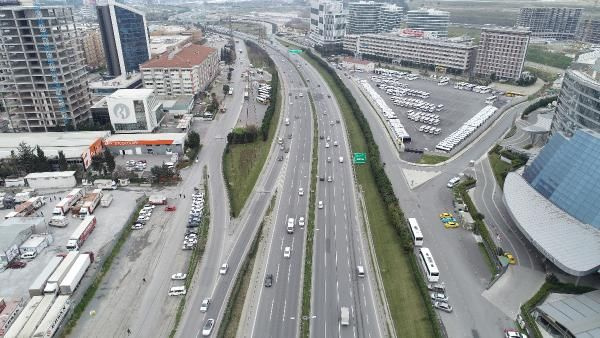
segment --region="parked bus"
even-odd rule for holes
[[[485,103],[488,104],[492,104],[497,100],[497,96],[491,96],[487,98],[486,99]]]
[[[423,267],[426,275],[429,282],[439,282],[439,271],[433,258],[432,254],[428,248],[423,247],[419,249],[419,257]]]
[[[423,244],[423,235],[421,231],[417,221],[416,218],[408,218],[409,225],[413,239],[413,241],[415,246],[422,246]]]

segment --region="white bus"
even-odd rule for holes
[[[439,282],[439,271],[433,258],[432,254],[428,248],[423,247],[419,249],[419,256],[426,275],[429,282]]]
[[[487,98],[486,99],[485,103],[488,104],[492,104],[497,100],[497,96],[491,96]]]
[[[423,244],[423,235],[421,231],[417,221],[416,218],[408,218],[409,225],[413,239],[413,241],[415,246],[422,246]]]

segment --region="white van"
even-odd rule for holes
[[[448,188],[452,188],[459,183],[460,179],[461,178],[457,176],[452,178],[448,181],[447,186]]]
[[[361,278],[365,276],[365,274],[364,267],[360,265],[358,265],[357,268],[357,273],[358,277],[362,277]]]
[[[289,218],[287,224],[287,232],[291,234],[292,233],[294,232],[295,219],[293,218]]]
[[[175,296],[184,295],[186,294],[186,290],[185,286],[177,286],[175,287],[171,287],[168,294],[170,296]]]

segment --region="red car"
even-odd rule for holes
[[[172,205],[168,205],[170,206],[165,207],[165,211],[174,211],[176,210],[176,206]]]
[[[26,262],[15,260],[14,260],[8,264],[8,268],[15,269],[20,269],[25,267],[26,266]]]

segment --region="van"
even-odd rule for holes
[[[357,273],[358,277],[362,277],[361,278],[365,276],[365,274],[364,267],[360,265],[358,265],[357,268]]]
[[[289,218],[287,224],[287,232],[291,234],[292,233],[294,232],[295,219],[293,218]]]
[[[184,295],[186,294],[186,290],[185,286],[177,286],[175,287],[171,287],[168,294],[170,296],[175,296]]]
[[[447,186],[448,188],[452,188],[460,181],[460,177],[457,176],[452,178],[448,181]]]

